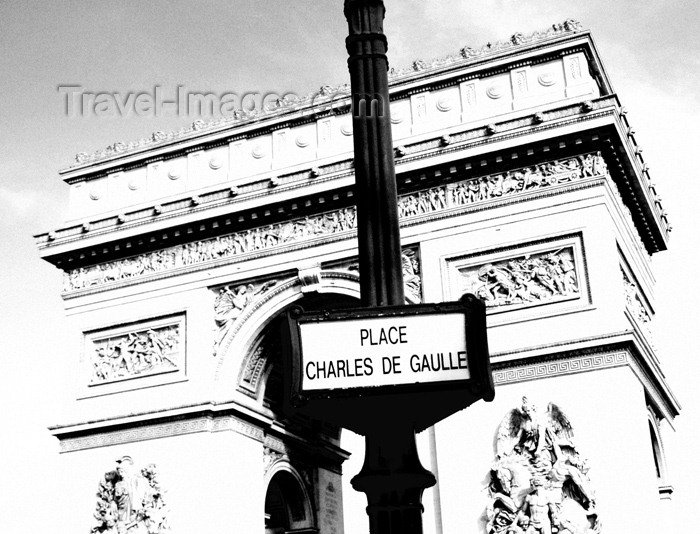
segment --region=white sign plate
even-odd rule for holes
[[[363,318],[300,323],[302,382],[301,391],[323,390],[456,381],[470,378],[467,355],[465,317],[463,313],[437,313],[433,315],[428,314]]]

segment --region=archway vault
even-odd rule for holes
[[[280,406],[283,398],[281,345],[278,325],[283,311],[296,302],[309,309],[357,304],[360,294],[359,277],[354,271],[324,270],[318,267],[299,270],[296,275],[278,279],[266,278],[224,287],[220,290],[221,299],[249,295],[253,298],[239,299],[244,304],[233,310],[233,315],[228,323],[220,322],[227,328],[222,334],[217,348],[214,383],[216,398],[258,414],[264,470],[265,534],[316,534],[321,531],[342,528],[341,464],[349,455],[340,448],[340,428],[299,415],[287,417]],[[217,313],[226,309],[221,306]]]
[[[313,488],[309,487],[310,482],[286,459],[273,459],[266,469],[265,478],[266,495],[265,500],[265,513],[266,533],[275,534],[284,534],[288,532],[319,532],[315,527],[318,523],[313,503]]]

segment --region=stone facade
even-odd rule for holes
[[[329,425],[284,413],[282,384],[285,365],[278,332],[280,313],[295,303],[313,309],[356,304],[359,294],[352,160],[352,131],[346,89],[327,86],[299,102],[281,102],[259,114],[241,113],[217,123],[198,122],[178,132],[156,132],[151,138],[77,156],[76,165],[61,173],[71,189],[71,223],[36,237],[41,255],[64,271],[63,293],[75,348],[76,385],[67,391],[65,418],[50,429],[60,442],[72,513],[64,525],[70,532],[224,532],[233,517],[240,532],[353,532],[364,520],[364,498],[347,485],[363,458],[355,437]],[[654,519],[660,496],[667,499],[669,484],[658,442],[659,429],[680,410],[664,378],[651,338],[654,310],[651,255],[667,246],[669,223],[625,115],[611,89],[589,35],[571,20],[550,28],[433,61],[418,61],[391,74],[391,102],[406,299],[408,303],[451,301],[470,291],[486,301],[496,400],[458,413],[419,435],[421,455],[440,481],[424,495],[426,533],[534,533],[658,532],[660,527],[637,513],[641,506]]]

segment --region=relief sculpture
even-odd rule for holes
[[[151,274],[178,269],[306,241],[326,236],[354,230],[357,224],[355,207],[349,207],[334,211],[250,229],[223,236],[175,246],[129,258],[72,270],[64,274],[64,291],[75,291],[115,282],[134,279]],[[544,163],[503,173],[473,178],[453,184],[445,184],[430,189],[403,195],[398,200],[399,217],[403,218],[438,212],[453,208],[536,190],[589,177],[607,174],[607,167],[600,153],[593,153]]]
[[[486,513],[487,521],[486,530],[488,534],[600,534],[601,526],[595,506],[595,495],[588,475],[589,467],[575,445],[572,425],[564,413],[557,405],[550,403],[544,413],[538,413],[536,406],[530,403],[527,397],[523,397],[521,407],[510,410],[499,426],[496,442],[496,458],[490,469],[488,491],[490,500]]]
[[[124,456],[117,460],[115,469],[106,472],[98,486],[96,510],[94,514],[97,523],[91,530],[91,534],[162,534],[170,531],[167,519],[167,509],[163,499],[163,494],[158,481],[156,465],[152,464],[147,465],[139,471],[135,470],[131,457]]]
[[[256,285],[251,283],[238,285],[232,289],[227,285],[220,289],[215,301],[214,306],[216,329],[214,353],[228,331],[248,305],[258,297],[266,292],[272,287],[276,285],[277,280],[271,280]]]
[[[417,250],[407,248],[402,251],[402,268],[404,284],[404,296],[407,304],[418,304],[422,302],[422,282],[420,270],[420,264],[418,258]]]
[[[399,217],[415,216],[451,207],[463,206],[471,204],[570,182],[589,177],[607,174],[607,167],[600,153],[595,153],[559,160],[552,161],[503,173],[490,175],[459,182],[449,187],[443,186],[403,196],[399,199]]]
[[[566,247],[558,250],[527,255],[475,266],[460,270],[463,279],[464,293],[471,292],[483,299],[488,307],[549,302],[556,299],[579,295],[579,287],[573,254],[573,247]]]
[[[94,349],[90,355],[90,359],[92,367],[91,384],[100,383],[122,378],[177,369],[180,355],[180,325],[169,325],[138,330],[106,338],[98,339],[92,341]]]
[[[204,263],[243,254],[249,253],[354,229],[356,224],[354,208],[346,208],[337,211],[287,222],[273,224],[215,238],[180,245],[133,257],[84,268],[76,269],[66,274],[64,278],[64,291],[70,291],[138,277],[145,275]]]
[[[626,303],[628,309],[643,331],[646,336],[648,341],[653,344],[653,338],[651,326],[651,316],[642,302],[637,285],[629,279],[625,272],[622,270]]]
[[[401,255],[402,257],[402,270],[404,285],[404,297],[407,304],[417,304],[423,302],[422,291],[422,281],[420,269],[419,250],[417,247],[407,247],[402,249]],[[350,271],[357,273],[359,270],[359,265],[356,258],[343,264],[334,266],[333,268]]]
[[[220,288],[214,302],[215,334],[215,340],[213,353],[216,354],[223,340],[233,325],[250,304],[254,302],[279,283],[276,279],[260,282],[245,283],[234,286],[228,285]],[[402,252],[402,267],[405,299],[407,304],[416,304],[422,302],[422,284],[418,254],[418,250],[413,248],[404,248]],[[251,384],[255,382],[260,371],[260,363],[264,361],[265,351],[271,351],[270,347],[265,348],[261,345],[254,352],[248,361],[243,380]],[[345,270],[358,271],[358,265],[355,260],[340,267]]]

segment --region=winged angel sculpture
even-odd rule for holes
[[[521,406],[508,412],[499,426],[496,438],[496,458],[491,469],[488,489],[490,500],[486,513],[488,534],[600,534],[601,526],[595,508],[595,496],[590,483],[586,461],[579,453],[575,445],[572,425],[562,410],[555,404],[550,402],[545,412],[540,413],[527,397],[523,397]]]
[[[236,287],[232,290],[229,285],[220,289],[215,301],[215,320],[217,328],[214,351],[215,352],[228,331],[244,310],[254,299],[266,292],[278,282],[275,280],[264,282],[261,286],[257,287],[252,284],[243,284]]]

